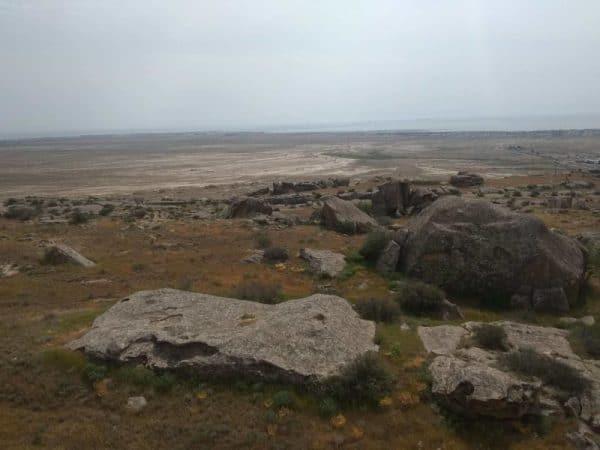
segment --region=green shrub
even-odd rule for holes
[[[347,280],[350,278],[355,275],[355,274],[358,270],[358,266],[356,264],[348,263],[344,266],[344,268],[340,273],[338,276],[338,280],[345,281],[343,280]]]
[[[340,375],[331,377],[323,382],[318,388],[321,394],[334,400],[341,404],[356,406],[363,405],[376,406],[381,398],[391,391],[394,385],[394,378],[385,366],[377,353],[373,352],[369,352],[356,360],[350,365],[346,367]]]
[[[270,237],[266,232],[262,231],[258,233],[255,235],[256,246],[261,249],[266,249],[272,246],[272,242]]]
[[[66,263],[68,260],[63,253],[59,251],[57,247],[53,246],[48,247],[44,250],[44,254],[40,261],[41,264],[46,265],[57,265]]]
[[[158,392],[167,392],[171,390],[177,382],[177,378],[173,374],[166,372],[161,374],[157,374],[152,370],[143,366],[139,365],[137,366],[125,366],[121,367],[114,372],[115,379],[125,383],[147,388],[151,388]]]
[[[402,310],[407,313],[419,316],[434,314],[440,312],[445,295],[442,290],[434,286],[418,281],[410,281],[403,284],[400,288],[398,293],[397,300]]]
[[[600,321],[592,326],[578,326],[571,331],[571,337],[581,344],[585,353],[594,358],[600,358]]]
[[[7,210],[3,216],[8,219],[12,219],[24,221],[31,220],[38,216],[40,213],[39,209],[21,205],[11,205]]]
[[[283,407],[287,407],[290,408],[294,406],[295,401],[293,396],[288,390],[282,390],[277,392],[272,396],[273,406],[276,410]]]
[[[282,262],[288,260],[289,256],[288,252],[285,248],[279,247],[269,247],[264,250],[264,254],[263,258],[266,262],[275,263]]]
[[[69,223],[73,225],[82,224],[88,222],[89,216],[85,213],[80,210],[80,209],[77,208],[70,214]]]
[[[356,225],[352,222],[337,222],[335,226],[335,230],[340,233],[344,234],[351,235],[356,233]]]
[[[234,291],[233,297],[241,299],[269,304],[277,303],[281,296],[281,286],[277,284],[268,283],[252,280],[244,280],[238,284]]]
[[[114,210],[115,209],[114,205],[110,204],[105,204],[99,212],[99,215],[102,216],[107,216],[111,214]]]
[[[364,320],[372,320],[378,322],[392,322],[399,318],[400,314],[400,308],[398,304],[391,299],[383,298],[371,298],[367,299],[361,299],[355,303],[354,308]]]
[[[359,251],[360,255],[364,258],[364,260],[370,263],[375,263],[379,257],[379,256],[387,244],[389,242],[390,238],[386,232],[382,231],[373,231],[367,235],[366,239]]]
[[[570,366],[545,355],[540,354],[530,349],[527,349],[516,352],[506,353],[501,359],[501,363],[509,369],[522,375],[535,377],[540,379],[546,384],[571,393],[579,395],[588,390],[590,386],[589,381],[582,376],[577,370]]]
[[[357,203],[357,207],[364,212],[369,215],[372,215],[373,211],[372,204],[370,201],[361,201]]]
[[[501,326],[490,324],[482,324],[474,330],[474,340],[480,347],[490,350],[505,351],[509,349],[507,341],[507,336],[505,331]]]
[[[339,412],[339,407],[337,403],[332,397],[326,397],[320,401],[318,406],[319,410],[319,414],[323,417],[327,418],[331,417],[335,415]]]
[[[100,381],[106,377],[108,370],[106,366],[93,363],[87,363],[84,367],[82,373],[82,379],[86,382],[90,384]]]

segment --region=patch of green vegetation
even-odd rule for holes
[[[404,283],[400,288],[398,293],[397,300],[402,310],[407,313],[417,316],[424,316],[438,313],[441,309],[443,300],[445,299],[445,295],[443,291],[435,286],[418,281],[411,280]]]
[[[589,390],[591,384],[577,370],[570,366],[545,355],[536,352],[530,349],[526,349],[520,351],[508,353],[503,356],[500,361],[504,366],[513,371],[523,375],[539,378],[546,384],[577,395]]]
[[[369,201],[359,201],[356,205],[360,210],[371,216],[372,216],[373,212],[372,203]]]
[[[44,351],[40,354],[40,358],[44,365],[67,371],[74,371],[79,372],[83,370],[86,365],[85,357],[81,353],[72,351],[62,348],[53,348]]]
[[[364,243],[360,249],[359,253],[365,261],[369,263],[374,264],[377,260],[390,239],[389,235],[384,231],[374,231],[369,233]]]
[[[263,231],[261,231],[256,234],[254,239],[257,247],[260,249],[264,249],[268,248],[272,246],[272,241],[270,237],[267,232]]]
[[[333,398],[329,397],[325,397],[319,402],[318,407],[319,413],[322,417],[329,418],[337,414],[340,409],[337,402]]]
[[[235,298],[269,304],[276,304],[282,297],[281,288],[280,284],[263,282],[256,280],[243,280],[234,288],[233,295]]]
[[[394,301],[387,298],[369,298],[367,299],[361,299],[354,304],[354,308],[363,319],[379,322],[395,322],[400,316],[400,306]]]
[[[356,273],[360,268],[360,266],[356,264],[352,263],[347,263],[344,268],[340,273],[337,278],[342,281],[343,281],[347,280],[356,274]]]
[[[509,349],[507,341],[507,336],[505,331],[501,326],[490,324],[482,324],[475,329],[473,337],[474,341],[481,347],[489,350],[506,351]]]
[[[337,222],[335,226],[335,230],[341,234],[352,235],[356,233],[356,227],[354,223],[352,222]]]
[[[380,357],[377,353],[371,352],[361,357],[345,368],[341,374],[337,376],[331,377],[317,387],[319,393],[334,400],[340,404],[351,406],[376,406],[381,398],[391,391],[395,383],[395,379],[389,370],[384,364]]]
[[[107,377],[108,372],[108,368],[106,366],[89,362],[85,366],[82,371],[82,377],[83,381],[89,384],[93,384]]]
[[[104,204],[102,208],[99,212],[98,214],[101,216],[107,216],[111,214],[114,210],[115,209],[114,205],[110,204]]]
[[[52,330],[60,334],[70,331],[74,331],[90,326],[95,318],[99,315],[101,311],[93,310],[88,310],[86,311],[80,311],[66,315],[62,316],[59,321],[58,325]]]
[[[76,225],[80,224],[87,223],[89,219],[89,214],[82,212],[79,208],[75,208],[72,212],[69,217],[69,223],[72,225]]]
[[[290,391],[286,390],[281,390],[272,395],[273,406],[276,410],[283,407],[292,408],[296,403],[293,395]]]
[[[166,372],[162,373],[158,373],[146,367],[138,365],[139,366],[123,366],[113,371],[111,375],[117,380],[129,384],[141,387],[151,388],[158,392],[168,392],[176,385],[177,379],[173,374]]]
[[[11,205],[4,214],[4,218],[23,221],[32,220],[40,214],[40,210],[37,208],[33,208],[28,206],[16,205]]]

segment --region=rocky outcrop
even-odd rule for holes
[[[378,225],[375,220],[356,206],[351,202],[345,201],[336,197],[331,196],[324,199],[323,206],[320,213],[321,223],[327,228],[349,233],[366,233]]]
[[[399,268],[408,275],[442,287],[448,291],[468,295],[493,296],[507,304],[512,296],[514,303],[546,310],[565,310],[564,298],[570,305],[577,299],[585,271],[584,255],[577,242],[566,236],[550,231],[540,219],[530,215],[515,213],[482,200],[466,200],[459,197],[443,197],[421,213],[409,225],[408,233],[404,233]]]
[[[120,362],[142,362],[149,367],[163,369],[185,369],[205,375],[233,376],[238,375],[248,378],[279,379],[291,382],[304,382],[323,379],[336,374],[359,357],[378,348],[373,342],[375,334],[375,323],[361,319],[346,300],[336,296],[317,294],[304,298],[271,305],[170,289],[141,291],[124,298],[95,320],[90,330],[80,338],[68,344],[69,348],[83,351],[91,357]]]
[[[79,253],[74,249],[62,243],[55,243],[46,248],[43,261],[52,264],[72,263],[84,267],[94,267],[95,263]]]
[[[339,253],[333,252],[329,250],[319,250],[306,248],[300,250],[300,257],[307,261],[312,272],[322,276],[333,278],[337,277],[343,270],[346,264],[344,255]]]
[[[228,219],[239,218],[246,218],[253,217],[260,214],[271,215],[273,210],[271,206],[266,202],[262,200],[250,197],[234,198],[229,206],[224,210],[223,217]]]
[[[492,324],[503,329],[506,336],[507,352],[530,350],[574,369],[589,383],[590,388],[577,394],[562,391],[553,386],[546,385],[544,380],[528,377],[512,372],[502,361],[506,352],[481,348],[474,338],[475,332],[483,323],[467,322],[460,326],[418,327],[418,333],[425,348],[433,357],[429,366],[432,383],[432,395],[449,408],[468,416],[489,416],[499,418],[517,418],[528,415],[564,414],[577,416],[592,426],[600,410],[600,362],[593,360],[584,360],[574,353],[567,338],[568,331],[550,327],[544,327],[505,321],[500,321]]]
[[[378,186],[377,190],[372,196],[372,203],[375,214],[393,216],[419,212],[437,199],[439,195],[430,190],[419,188],[413,188],[408,181],[402,181],[397,180],[391,181]]]
[[[468,187],[479,186],[484,183],[484,179],[480,175],[463,171],[459,171],[457,174],[452,176],[449,180],[450,184],[456,187]]]

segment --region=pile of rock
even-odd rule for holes
[[[321,250],[306,248],[300,250],[300,257],[307,261],[312,272],[318,275],[333,278],[337,277],[343,270],[346,264],[344,255],[339,253],[333,252],[329,250]]]
[[[372,202],[373,210],[376,215],[387,215],[391,216],[409,214],[418,212],[431,204],[438,198],[438,194],[431,190],[412,187],[408,181],[403,181],[395,180],[379,185],[376,192],[372,196]]]
[[[458,413],[468,416],[488,416],[498,418],[518,418],[528,415],[574,415],[600,432],[600,361],[583,359],[574,353],[567,339],[567,331],[555,328],[535,326],[506,321],[491,324],[502,329],[506,335],[505,350],[492,350],[480,346],[474,338],[475,331],[483,324],[475,322],[467,322],[460,326],[447,325],[432,327],[418,327],[418,333],[426,349],[434,357],[428,366],[432,380],[432,393],[435,398]],[[526,378],[509,370],[503,362],[502,356],[512,352],[530,350],[572,368],[589,384],[589,389],[575,393],[562,391],[555,386],[546,385],[543,380]]]
[[[323,226],[327,228],[347,233],[364,233],[369,231],[377,226],[377,222],[370,216],[364,212],[351,202],[343,200],[335,196],[331,196],[323,199],[323,205],[320,212],[320,219]]]

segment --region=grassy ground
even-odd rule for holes
[[[429,320],[403,317],[412,330],[403,332],[397,324],[378,325],[382,356],[398,377],[397,387],[379,409],[355,409],[343,411],[346,422],[343,426],[319,415],[319,398],[290,386],[248,385],[243,381],[227,385],[184,377],[160,379],[158,375],[117,368],[109,369],[108,380],[91,384],[88,363],[81,355],[63,350],[63,344],[83,332],[93,320],[119,298],[137,290],[170,287],[228,296],[242,279],[252,279],[279,284],[286,299],[311,295],[324,282],[305,271],[305,263],[296,256],[301,247],[327,248],[349,254],[360,246],[364,237],[348,237],[310,226],[268,231],[274,245],[289,248],[291,259],[282,266],[244,264],[239,260],[253,251],[258,230],[244,221],[190,222],[167,222],[147,227],[107,219],[78,226],[29,224],[0,220],[0,260],[31,267],[24,273],[0,280],[0,441],[5,449],[155,448],[183,449],[194,448],[335,448],[468,449],[472,448],[557,449],[567,447],[563,432],[574,425],[566,421],[549,428],[538,424],[508,423],[489,425],[480,421],[469,423],[435,414],[424,394],[423,367],[426,358],[415,330],[420,323],[436,323]],[[352,302],[366,296],[387,296],[389,281],[360,265],[355,265],[344,280],[333,282],[341,294]],[[87,270],[70,265],[44,266],[37,263],[42,253],[40,242],[62,237],[98,265]],[[130,395],[144,395],[150,403],[140,414],[129,414],[124,406]],[[469,320],[496,320],[507,315],[467,306],[466,315]],[[293,404],[279,409],[272,401],[282,389],[292,392]],[[598,302],[591,302],[576,313],[598,312]],[[554,318],[543,317],[535,319],[549,324]],[[596,291],[590,296],[598,297],[598,281],[593,281]]]

